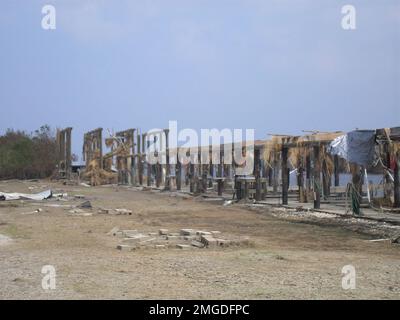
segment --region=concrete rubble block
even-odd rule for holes
[[[184,240],[189,241],[197,239],[196,238],[196,236],[194,235],[186,235],[188,236],[184,236],[183,239]]]
[[[90,201],[86,201],[82,203],[77,207],[82,208],[84,208],[88,209],[92,208],[91,202]]]
[[[128,243],[132,243],[134,244],[139,243],[145,240],[149,239],[149,237],[145,235],[141,235],[141,234],[134,237],[128,237],[123,239],[124,242]]]
[[[221,232],[219,231],[211,231],[211,233],[213,236],[221,234]]]
[[[191,243],[192,246],[199,248],[204,248],[205,244],[197,240],[193,240]]]
[[[218,239],[217,237],[216,241],[217,239],[217,246],[222,247],[227,247],[229,246],[231,242],[229,240],[223,239]]]
[[[204,235],[212,235],[212,233],[207,231],[202,231],[200,230],[196,232],[196,234],[201,236]]]
[[[183,250],[188,250],[192,247],[190,245],[182,244],[177,244],[176,247]]]
[[[159,229],[159,235],[168,235],[168,229]]]
[[[155,247],[157,249],[165,249],[168,247],[166,245],[160,244],[156,244]]]
[[[202,235],[201,238],[201,242],[207,247],[215,247],[217,244],[217,240],[211,236],[209,235]]]
[[[180,238],[180,236],[176,235],[168,235],[167,237],[166,235],[166,240],[179,240]]]
[[[123,251],[132,251],[137,249],[137,247],[132,245],[120,244],[118,246],[117,244],[117,249]]]
[[[111,209],[99,208],[97,212],[99,213],[97,214],[109,214],[110,210]]]
[[[130,215],[132,214],[132,210],[124,209],[116,209],[114,210],[117,214],[126,215]]]
[[[155,238],[150,238],[148,239],[144,239],[140,241],[139,240],[139,245],[143,246],[151,244],[157,239]]]
[[[196,231],[192,229],[181,229],[180,231],[180,235],[187,236],[195,235],[196,233]]]
[[[180,236],[180,233],[168,233],[168,236]]]
[[[116,236],[117,235],[117,231],[118,232],[121,230],[117,227],[115,227],[111,229],[107,234],[108,235]]]
[[[135,237],[140,234],[142,234],[137,231],[138,230],[122,230],[123,233],[125,237]]]

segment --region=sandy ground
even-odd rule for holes
[[[226,206],[193,198],[186,199],[173,194],[129,189],[122,187],[104,187],[88,188],[81,186],[68,186],[42,181],[38,182],[0,182],[0,191],[19,192],[39,192],[47,187],[73,195],[82,194],[94,207],[125,208],[133,211],[133,215],[115,215],[95,214],[91,216],[72,216],[65,208],[44,206],[49,204],[76,205],[84,200],[75,199],[67,202],[51,200],[34,204],[28,201],[0,202],[0,233],[3,239],[0,243],[0,299],[374,299],[400,299],[400,245],[367,241],[379,237],[352,231],[334,223],[325,223],[323,219],[309,221],[301,217],[290,218],[265,208],[250,210],[241,205]],[[227,248],[183,250],[177,249],[144,249],[131,252],[117,250],[116,246],[121,240],[106,234],[115,226],[125,229],[135,229],[148,232],[164,228],[175,230],[186,228],[221,231],[234,236],[247,236],[254,242],[253,246]],[[53,265],[56,270],[56,290],[46,290],[42,288],[42,269],[43,265]],[[356,272],[356,288],[352,290],[343,290],[341,268],[346,265],[354,265]],[[24,214],[41,207],[42,213]]]

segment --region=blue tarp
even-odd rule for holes
[[[356,130],[348,133],[344,135],[338,137],[331,142],[328,148],[328,152],[333,155],[337,155],[340,157],[345,159],[349,162],[365,166],[373,163],[375,159],[375,130]]]

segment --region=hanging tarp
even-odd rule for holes
[[[337,155],[342,158],[343,158],[349,162],[365,166],[373,163],[375,159],[375,130],[356,130],[340,136],[333,140],[330,144],[327,151],[333,155]]]

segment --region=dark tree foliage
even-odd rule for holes
[[[33,133],[29,134],[23,131],[8,129],[6,133],[0,137],[0,179],[21,179],[44,178],[51,175],[56,165],[56,161],[57,153],[55,135],[48,125],[44,125]]]

